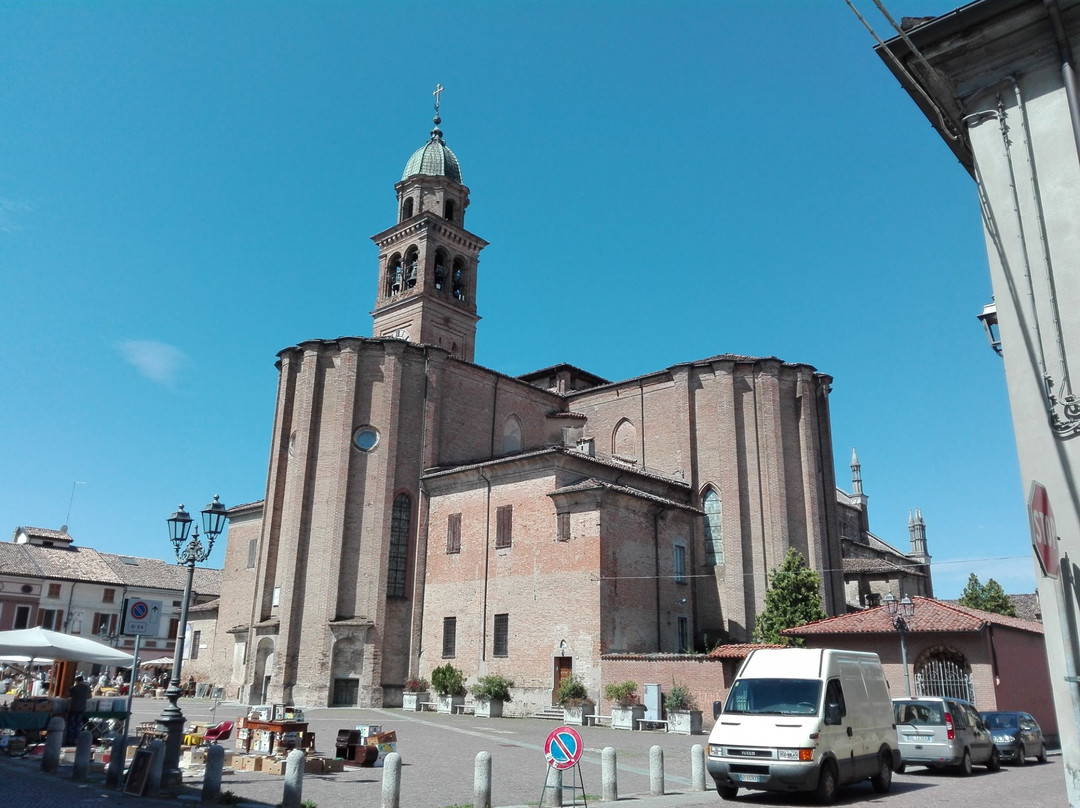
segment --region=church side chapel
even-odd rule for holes
[[[279,382],[264,501],[232,508],[217,634],[209,673],[249,703],[283,702],[311,706],[400,706],[405,682],[450,662],[472,680],[497,673],[515,681],[513,712],[522,715],[551,705],[560,680],[577,674],[598,699],[605,653],[692,652],[720,642],[747,642],[765,598],[767,575],[793,546],[822,578],[824,608],[832,616],[848,609],[828,399],[831,378],[809,366],[776,359],[720,354],[615,382],[565,363],[516,377],[474,364],[481,251],[488,243],[465,227],[470,197],[458,159],[445,142],[439,112],[439,87],[431,136],[408,160],[396,190],[396,223],[372,237],[378,250],[372,336],[309,340],[278,353]]]

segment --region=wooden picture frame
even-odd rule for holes
[[[141,796],[145,795],[146,790],[149,780],[153,756],[153,752],[146,748],[137,748],[128,770],[123,793],[128,795]]]

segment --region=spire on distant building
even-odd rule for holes
[[[861,470],[861,466],[855,448],[853,446],[850,466],[852,473],[853,495],[860,498],[863,496]]]
[[[909,511],[909,534],[911,549],[910,555],[924,564],[928,564],[930,560],[927,550],[925,523],[920,509],[916,507],[913,511]]]

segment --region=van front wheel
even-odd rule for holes
[[[722,800],[733,800],[737,797],[738,787],[727,785],[718,785],[717,790]]]
[[[836,767],[831,761],[827,761],[822,766],[819,776],[819,780],[815,792],[815,797],[820,804],[829,805],[835,801],[838,787]]]
[[[882,753],[879,762],[879,770],[878,774],[872,777],[871,782],[874,791],[878,793],[885,793],[889,791],[891,787],[892,777],[893,772],[890,755]]]

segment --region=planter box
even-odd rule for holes
[[[634,705],[630,707],[625,707],[613,706],[611,710],[612,719],[611,723],[612,729],[621,729],[634,730],[636,720],[644,718],[645,710],[645,705]]]
[[[667,712],[667,732],[674,734],[691,735],[702,734],[702,711],[698,710],[685,711],[679,710]]]
[[[576,707],[563,706],[564,724],[571,725],[584,726],[586,716],[590,716],[594,714],[595,710],[595,706],[590,704],[583,704]]]
[[[504,702],[499,699],[490,699],[479,697],[475,697],[474,702],[474,712],[476,717],[482,717],[493,718],[502,716]]]
[[[465,699],[464,695],[459,696],[441,695],[437,695],[437,712],[449,714],[457,711],[464,703]]]
[[[402,709],[408,711],[422,711],[421,703],[430,701],[428,692],[405,692],[403,695],[403,702]]]

